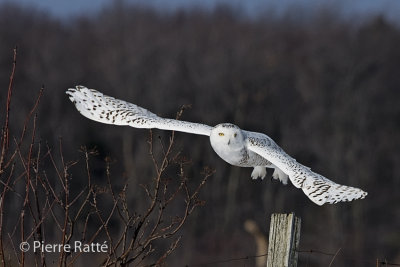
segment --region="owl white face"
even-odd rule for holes
[[[233,124],[228,123],[224,123],[216,126],[212,129],[210,137],[212,143],[216,145],[224,146],[228,146],[231,148],[236,148],[243,147],[243,142],[244,138],[241,129],[237,126]]]

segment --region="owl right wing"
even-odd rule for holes
[[[268,160],[282,171],[289,176],[290,181],[298,188],[301,188],[306,195],[316,204],[321,205],[328,203],[332,204],[343,201],[351,201],[357,199],[363,199],[368,193],[358,188],[338,184],[321,175],[314,172],[309,168],[299,163],[280,148],[271,138],[264,134],[251,132],[246,132],[247,136],[246,141],[246,145],[248,149],[258,154]]]
[[[99,91],[82,86],[76,86],[76,88],[69,88],[66,92],[70,99],[75,105],[78,111],[84,116],[92,120],[107,124],[120,125],[125,125],[137,128],[144,128],[148,129],[153,128],[176,131],[209,136],[211,131],[212,127],[204,124],[188,122],[179,120],[162,118],[147,110],[134,104],[105,95]]]

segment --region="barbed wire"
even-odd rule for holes
[[[203,266],[219,264],[224,263],[228,263],[236,261],[240,261],[252,259],[256,258],[265,257],[269,254],[267,253],[259,255],[257,255],[245,256],[236,258],[232,258],[217,260],[207,262],[185,265],[185,267]]]
[[[301,253],[305,253],[314,254],[312,253],[328,256],[340,258],[348,260],[361,261],[366,263],[370,263],[374,262],[376,265],[377,266],[383,265],[384,266],[400,266],[400,263],[397,263],[389,262],[385,259],[386,260],[380,260],[377,256],[374,260],[354,258],[355,257],[347,257],[339,255],[337,255],[338,253],[325,252],[325,251],[309,249],[310,250],[299,250],[296,252]]]
[[[300,250],[296,251],[299,253],[306,254],[306,253],[311,254],[319,254],[324,256],[328,256],[337,258],[341,258],[347,260],[361,261],[363,262],[372,264],[373,263],[377,265],[375,266],[400,266],[400,263],[389,262],[385,259],[386,260],[380,260],[378,256],[374,259],[362,259],[338,255],[339,249],[336,253],[322,251],[320,250],[309,249],[307,250]],[[267,257],[269,253],[264,253],[266,254],[256,255],[251,255],[234,258],[230,258],[217,260],[214,260],[206,262],[193,264],[186,264],[185,267],[205,266],[218,264],[229,263],[238,261],[242,261],[263,257]]]

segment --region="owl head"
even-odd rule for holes
[[[233,124],[229,123],[221,123],[223,124],[219,124],[212,129],[210,136],[211,142],[217,144],[221,145],[225,145],[233,148],[237,146],[238,146],[242,147],[244,138],[242,131],[239,127]]]

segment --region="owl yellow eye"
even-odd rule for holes
[[[219,136],[224,136],[224,133],[219,133]]]
[[[234,133],[234,137],[237,137],[237,133]]]

